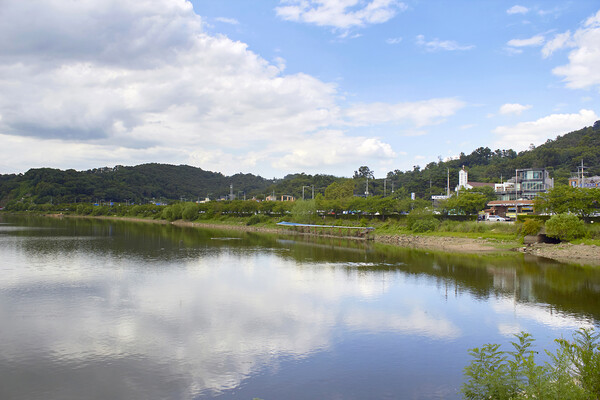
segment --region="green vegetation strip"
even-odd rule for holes
[[[493,399],[497,400],[522,399],[560,399],[583,400],[600,399],[600,336],[591,329],[580,329],[574,333],[573,340],[558,339],[555,341],[558,347],[555,353],[545,351],[551,361],[541,365],[536,362],[537,351],[532,350],[533,340],[530,334],[522,332],[516,336],[516,340],[511,343],[512,351],[502,350],[498,344],[489,344],[470,350],[471,362],[464,370],[467,381],[463,385],[461,391],[465,399]]]

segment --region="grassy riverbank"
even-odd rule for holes
[[[235,211],[223,208],[220,212],[216,212],[214,204],[211,212],[207,212],[194,203],[177,203],[170,206],[144,205],[128,205],[92,206],[88,204],[54,206],[43,213],[84,217],[113,218],[160,223],[224,228],[249,231],[282,232],[283,228],[276,225],[278,222],[289,221],[338,226],[369,226],[375,228],[373,236],[376,241],[404,247],[459,252],[505,251],[515,250],[564,261],[600,265],[600,224],[586,224],[583,238],[572,240],[572,244],[523,246],[523,238],[527,231],[525,223],[489,222],[476,222],[466,218],[462,221],[417,210],[409,214],[384,217],[377,215],[317,215],[312,212],[303,214],[301,208],[290,211],[272,209],[268,212],[247,212],[242,209]],[[317,234],[325,235],[336,233],[323,231]]]

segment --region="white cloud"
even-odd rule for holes
[[[293,145],[286,148],[287,154],[273,162],[274,167],[289,170],[296,170],[300,168],[309,168],[316,165],[334,165],[357,160],[361,161],[388,159],[396,157],[395,153],[389,145],[376,138],[358,137],[350,137],[345,135],[340,131],[329,130],[316,133],[301,140],[293,141]]]
[[[530,105],[523,105],[516,103],[509,103],[502,105],[499,110],[499,113],[503,115],[512,114],[519,115],[524,111],[529,109],[533,107]]]
[[[344,30],[357,27],[361,27],[372,24],[377,24],[386,22],[392,18],[400,11],[404,11],[407,7],[405,4],[396,0],[372,0],[366,3],[356,0],[280,0],[280,7],[276,7],[276,12],[279,17],[285,20],[313,24],[320,26],[326,26]]]
[[[418,127],[437,124],[444,118],[452,115],[465,106],[465,102],[452,98],[441,98],[415,102],[411,102],[394,104],[382,103],[360,104],[355,105],[345,110],[345,116],[349,124],[358,126],[379,123],[411,123]]]
[[[553,39],[549,40],[542,49],[542,54],[544,58],[550,57],[554,51],[568,47],[574,47],[575,43],[572,40],[570,31],[568,31],[563,33],[555,35]]]
[[[421,35],[418,35],[416,41],[417,45],[423,47],[428,51],[438,51],[442,50],[447,51],[464,51],[473,49],[476,47],[473,45],[463,45],[459,44],[453,40],[440,40],[436,38],[429,41],[425,40],[425,36]]]
[[[577,89],[581,89],[593,87],[600,87],[600,45],[600,10],[595,15],[587,19],[581,28],[576,31],[572,36],[568,36],[566,32],[553,46],[547,50],[548,55],[558,48],[569,47],[575,47],[569,54],[569,63],[565,65],[554,68],[552,73],[564,77],[567,87]]]
[[[505,47],[504,50],[507,54],[511,56],[518,55],[523,53],[523,50],[519,48],[509,47]]]
[[[498,136],[498,140],[495,145],[501,148],[512,148],[517,151],[526,149],[531,144],[538,145],[543,143],[548,139],[554,139],[557,135],[576,130],[592,125],[599,117],[594,111],[590,110],[582,109],[578,114],[553,114],[534,121],[524,122],[519,123],[513,126],[501,126],[496,128],[493,132]]]
[[[526,14],[529,10],[529,9],[523,6],[517,5],[515,5],[507,10],[506,12],[511,15],[514,14]]]
[[[442,50],[447,51],[464,51],[473,49],[476,46],[472,45],[461,45],[454,41],[448,40],[440,40],[436,38],[430,41],[426,41],[424,35],[418,35],[416,38],[417,45],[424,47],[428,51],[438,51]]]
[[[278,173],[297,172],[297,166],[326,167],[362,157],[389,160],[397,154],[385,140],[354,135],[340,130],[386,123],[402,124],[404,132],[439,123],[465,106],[457,99],[433,99],[414,102],[357,104],[342,108],[337,86],[302,73],[284,74],[285,60],[277,58],[269,62],[249,50],[246,44],[221,36],[212,36],[204,32],[202,19],[194,13],[190,2],[182,0],[89,0],[70,2],[52,0],[43,2],[5,2],[0,17],[0,134],[2,138],[0,149],[0,167],[4,171],[20,172],[34,166],[84,169],[106,165],[154,162],[185,163],[226,173],[247,172],[263,173],[266,168],[291,168]],[[372,1],[369,6],[375,8],[393,3]],[[22,15],[31,15],[31,24],[22,24]],[[339,148],[334,156],[326,151],[329,145]],[[303,157],[302,150],[314,150],[311,156]]]
[[[240,22],[233,18],[220,17],[216,17],[215,20],[220,22],[229,24],[234,25],[238,25],[239,23]]]
[[[540,35],[537,35],[530,38],[524,39],[513,39],[507,42],[508,45],[514,47],[520,47],[539,46],[543,45],[545,40],[544,36]]]
[[[392,45],[401,43],[402,39],[401,37],[397,37],[395,38],[388,38],[386,41],[387,44],[391,44]]]

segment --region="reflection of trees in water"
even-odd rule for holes
[[[40,254],[69,253],[80,250],[158,261],[184,257],[197,258],[222,252],[275,251],[280,257],[294,260],[303,265],[309,263],[321,264],[319,268],[343,268],[368,272],[401,272],[408,275],[436,280],[438,284],[457,294],[468,293],[477,298],[486,299],[495,296],[509,296],[522,303],[546,303],[554,310],[600,319],[600,269],[564,264],[551,260],[511,253],[493,254],[457,254],[409,249],[354,240],[305,236],[287,236],[228,230],[214,230],[168,225],[110,220],[74,218],[56,219],[31,216],[14,217],[3,215],[1,222],[16,222],[44,229],[14,231],[11,235],[46,239],[23,241],[23,248]],[[58,240],[70,237],[82,240]],[[55,240],[47,240],[50,233]]]

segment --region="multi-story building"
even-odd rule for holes
[[[584,177],[582,178],[579,174],[576,176],[572,176],[569,180],[569,186],[573,187],[590,188],[596,188],[600,187],[600,176]]]
[[[547,191],[554,187],[554,179],[549,177],[549,172],[544,168],[532,168],[528,169],[519,169],[515,171],[515,176],[503,183],[494,185],[498,200],[532,199],[539,194]]]

